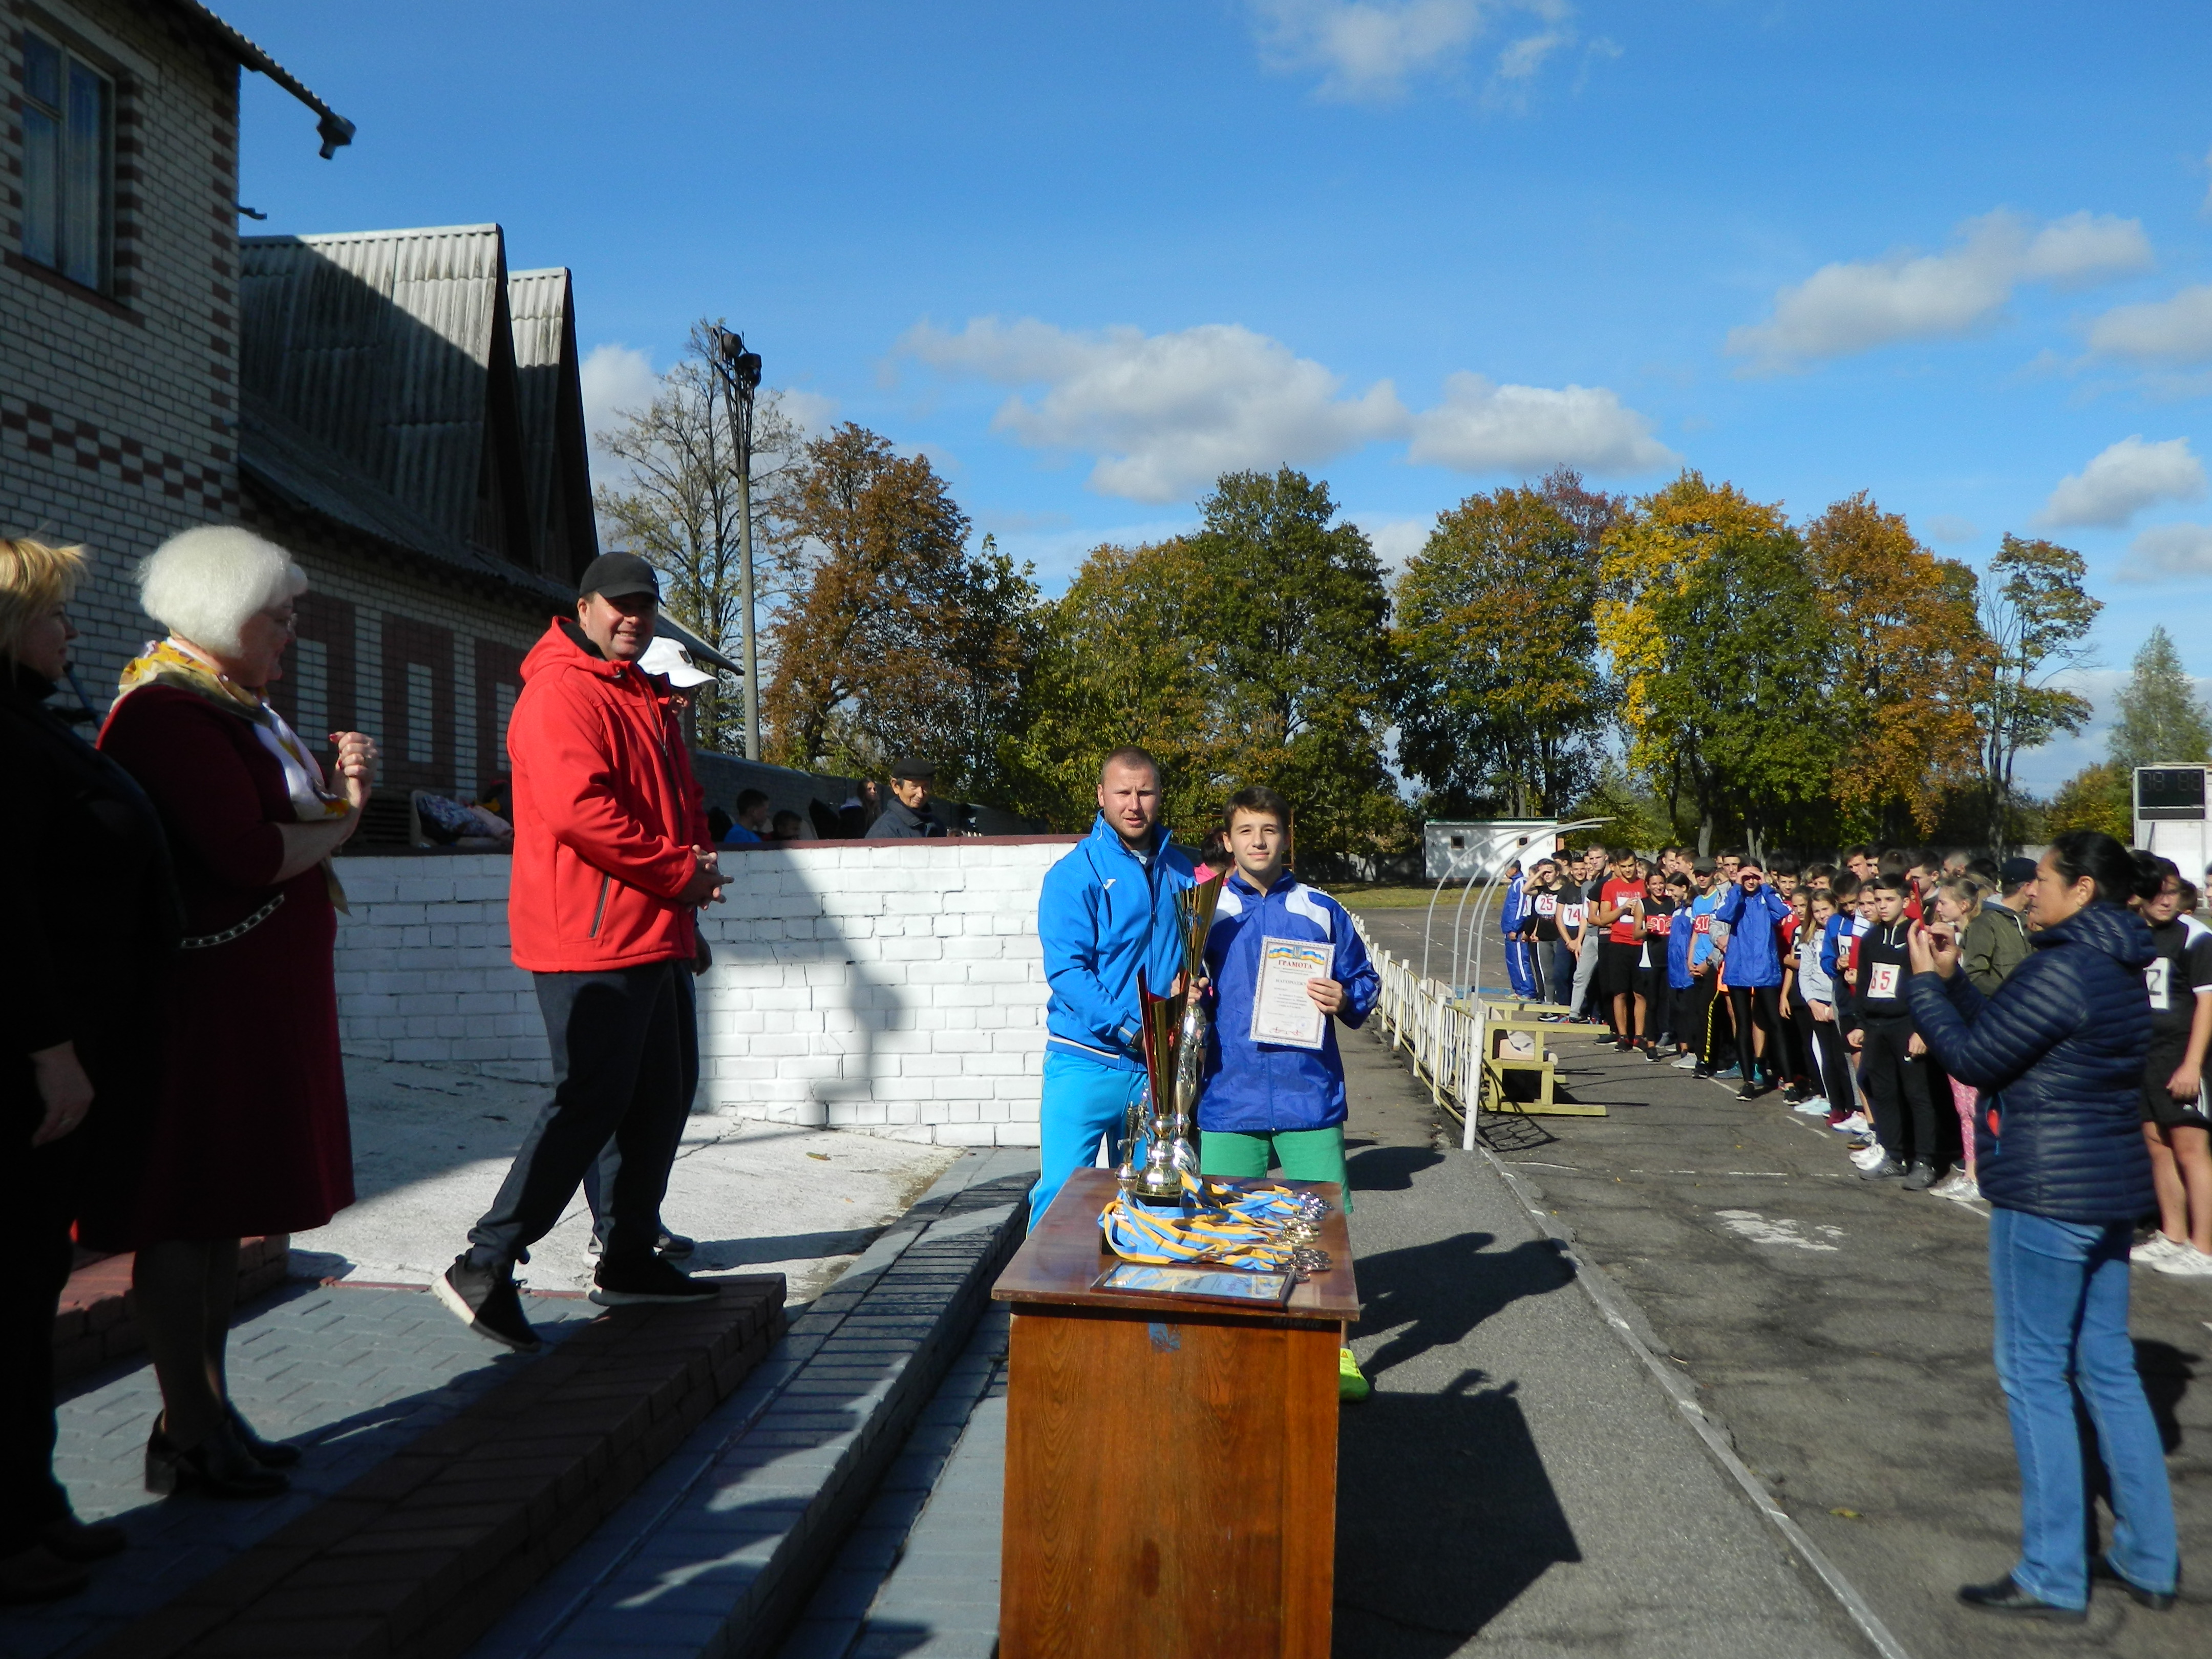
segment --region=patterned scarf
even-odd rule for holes
[[[321,768],[292,729],[261,693],[237,684],[191,647],[172,637],[157,643],[149,642],[140,655],[125,665],[119,678],[117,703],[143,686],[152,684],[188,692],[248,722],[258,741],[279,763],[296,817],[302,823],[320,823],[344,817],[351,808],[343,796],[330,791]],[[343,890],[329,859],[322,864],[333,904],[342,912],[348,910]]]

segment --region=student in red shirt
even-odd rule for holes
[[[1606,927],[1599,967],[1601,991],[1610,1005],[1616,1048],[1624,1053],[1634,1048],[1637,1031],[1633,1006],[1636,975],[1643,936],[1644,889],[1636,872],[1638,860],[1632,852],[1623,848],[1613,860],[1612,871],[1600,890],[1600,904],[1595,920]]]

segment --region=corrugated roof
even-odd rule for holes
[[[245,397],[351,459],[388,493],[463,541],[475,532],[495,361],[512,361],[503,239],[496,224],[346,234],[242,238],[241,382]]]
[[[597,543],[590,502],[589,462],[583,420],[572,276],[568,269],[557,267],[512,273],[507,286],[516,373],[517,406],[522,438],[524,475],[530,505],[532,539],[548,566],[579,571],[596,553]]]

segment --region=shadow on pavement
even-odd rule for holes
[[[718,1270],[742,1266],[853,1255],[865,1251],[887,1228],[874,1227],[750,1238],[699,1241],[693,1258],[684,1264],[686,1271]]]
[[[1340,1659],[1438,1659],[1455,1652],[1555,1564],[1581,1561],[1579,1547],[1544,1468],[1510,1382],[1486,1388],[1485,1373],[1471,1370],[1440,1395],[1377,1394],[1343,1419],[1340,1445],[1334,1653]]]
[[[1414,1174],[1443,1162],[1443,1154],[1425,1147],[1401,1146],[1376,1146],[1353,1153],[1347,1160],[1347,1172],[1353,1192],[1410,1190]]]
[[[2164,1451],[2171,1457],[2180,1450],[2184,1436],[2179,1419],[2179,1409],[2203,1356],[2156,1340],[2136,1338],[2134,1346],[2138,1370],[2160,1433]]]
[[[1550,1293],[1572,1283],[1573,1273],[1550,1240],[1527,1240],[1508,1250],[1486,1254],[1496,1240],[1491,1233],[1470,1232],[1436,1242],[1361,1258],[1357,1267],[1364,1313],[1353,1329],[1356,1336],[1396,1333],[1364,1361],[1368,1375],[1373,1378],[1435,1347],[1453,1346],[1493,1314],[1524,1297]]]

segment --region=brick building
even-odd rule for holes
[[[272,76],[313,110],[326,156],[353,129],[250,42],[191,0],[0,0],[0,74],[10,93],[0,135],[0,532],[87,545],[94,571],[77,602],[79,682],[95,705],[104,704],[122,665],[155,630],[135,604],[134,566],[170,533],[199,523],[242,519],[290,549],[310,575],[295,653],[273,696],[305,732],[354,726],[374,734],[387,753],[391,785],[466,793],[496,772],[522,655],[596,551],[570,277],[565,270],[510,273],[497,225],[330,236],[240,238],[237,228],[238,85],[242,67]]]

